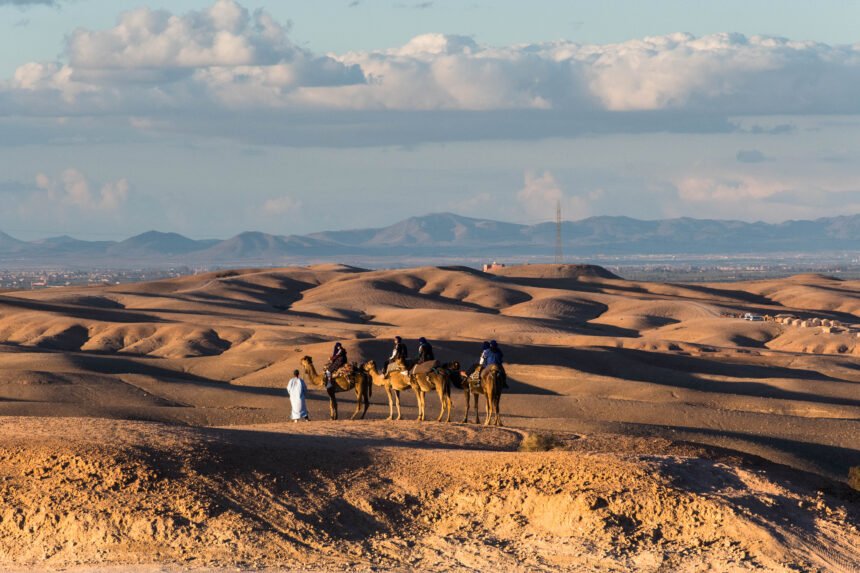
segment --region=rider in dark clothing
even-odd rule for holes
[[[480,360],[478,374],[479,378],[483,368],[495,364],[500,368],[502,376],[501,377],[501,386],[504,390],[508,388],[507,382],[507,378],[503,363],[504,356],[496,341],[494,339],[487,344],[485,341]]]
[[[418,358],[417,363],[420,364],[426,362],[435,360],[433,349],[427,340],[422,336],[418,341]]]
[[[411,373],[413,376],[421,374],[425,375],[435,368],[438,364],[435,358],[433,348],[425,338],[421,337],[418,341],[418,357],[416,362],[412,369]]]
[[[385,378],[388,378],[389,372],[389,364],[399,364],[405,367],[408,356],[408,351],[406,345],[402,342],[402,338],[399,336],[394,336],[394,346],[392,354],[385,362]]]
[[[328,390],[332,385],[332,375],[338,370],[347,364],[347,354],[345,349],[339,342],[334,345],[333,352],[325,369],[325,385]]]

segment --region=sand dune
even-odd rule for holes
[[[493,275],[457,267],[370,271],[339,265],[228,271],[133,285],[2,293],[0,297],[0,413],[13,417],[2,419],[2,497],[8,509],[0,522],[0,565],[25,567],[46,560],[57,567],[152,563],[276,567],[297,559],[309,569],[371,568],[569,570],[850,570],[858,540],[857,498],[843,484],[851,466],[860,466],[860,338],[846,327],[835,332],[727,317],[746,312],[860,323],[860,284],[813,275],[737,284],[679,285],[627,282],[597,267],[545,265],[506,268]],[[474,426],[384,422],[389,410],[383,389],[375,386],[367,422],[318,422],[328,417],[328,397],[313,388],[309,404],[314,424],[290,426],[283,386],[304,354],[322,365],[334,341],[342,341],[355,361],[385,358],[393,335],[430,338],[442,360],[475,361],[482,340],[496,338],[506,350],[511,387],[502,400],[502,420],[515,430],[482,430]],[[561,452],[513,452],[527,431],[549,431],[564,439]],[[416,416],[414,396],[403,392],[406,417]],[[464,396],[454,389],[455,419],[462,419]],[[352,393],[339,394],[342,415],[353,408]],[[429,396],[428,419],[438,414],[438,399]]]

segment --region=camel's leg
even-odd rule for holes
[[[394,416],[394,397],[393,395],[395,391],[389,386],[385,386],[386,393],[388,398],[389,408],[389,415],[387,420],[392,420]],[[398,415],[399,413],[399,399],[398,401]],[[399,420],[399,414],[398,417]]]
[[[417,421],[421,421],[421,415],[422,411],[421,404],[421,392],[419,388],[413,386],[413,390],[415,394],[418,411],[418,415],[416,419]]]
[[[492,406],[492,396],[488,393],[485,394],[486,400],[486,412],[485,417],[484,426],[488,426],[491,422],[493,417]]]
[[[334,391],[331,388],[328,393],[330,400],[330,416],[331,420],[337,420],[338,418],[337,403]]]
[[[362,419],[364,419],[369,408],[369,402],[372,390],[372,383],[368,380],[363,386],[362,394],[363,398],[363,410],[360,417]]]
[[[446,377],[444,380],[443,390],[444,400],[444,406],[447,410],[447,416],[445,420],[446,423],[450,423],[453,403],[451,396],[451,389],[450,380]]]
[[[464,417],[461,423],[468,423],[468,417],[470,409],[471,401],[471,395],[467,387],[464,392],[465,400],[465,408]]]
[[[500,418],[500,393],[495,396],[495,426],[501,426],[503,425]]]
[[[355,420],[358,416],[360,411],[361,403],[361,391],[357,383],[354,389],[356,396],[356,405],[353,414],[350,419]]]
[[[351,417],[351,421],[357,419],[360,415],[362,403],[363,393],[364,395],[363,389],[360,384],[356,383],[355,388],[356,400],[356,404],[354,412]]]
[[[395,396],[396,408],[397,412],[397,416],[396,420],[398,420],[398,421],[402,419],[401,404],[400,397],[400,391],[398,390],[394,390]]]
[[[441,422],[445,412],[445,405],[444,386],[438,386],[437,391],[440,401],[440,412],[436,422]]]

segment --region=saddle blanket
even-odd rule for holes
[[[357,368],[357,364],[353,363],[349,363],[340,368],[331,374],[333,378],[342,377],[347,377],[351,375]]]

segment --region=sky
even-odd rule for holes
[[[225,238],[249,229],[284,234],[387,225],[411,216],[443,211],[528,224],[553,219],[558,201],[567,220],[608,214],[653,219],[683,216],[772,222],[859,213],[860,201],[860,2],[849,0],[742,0],[470,1],[323,0],[299,1],[0,0],[0,230],[24,240],[65,234],[88,239],[116,239],[153,229],[179,232],[194,238]]]

